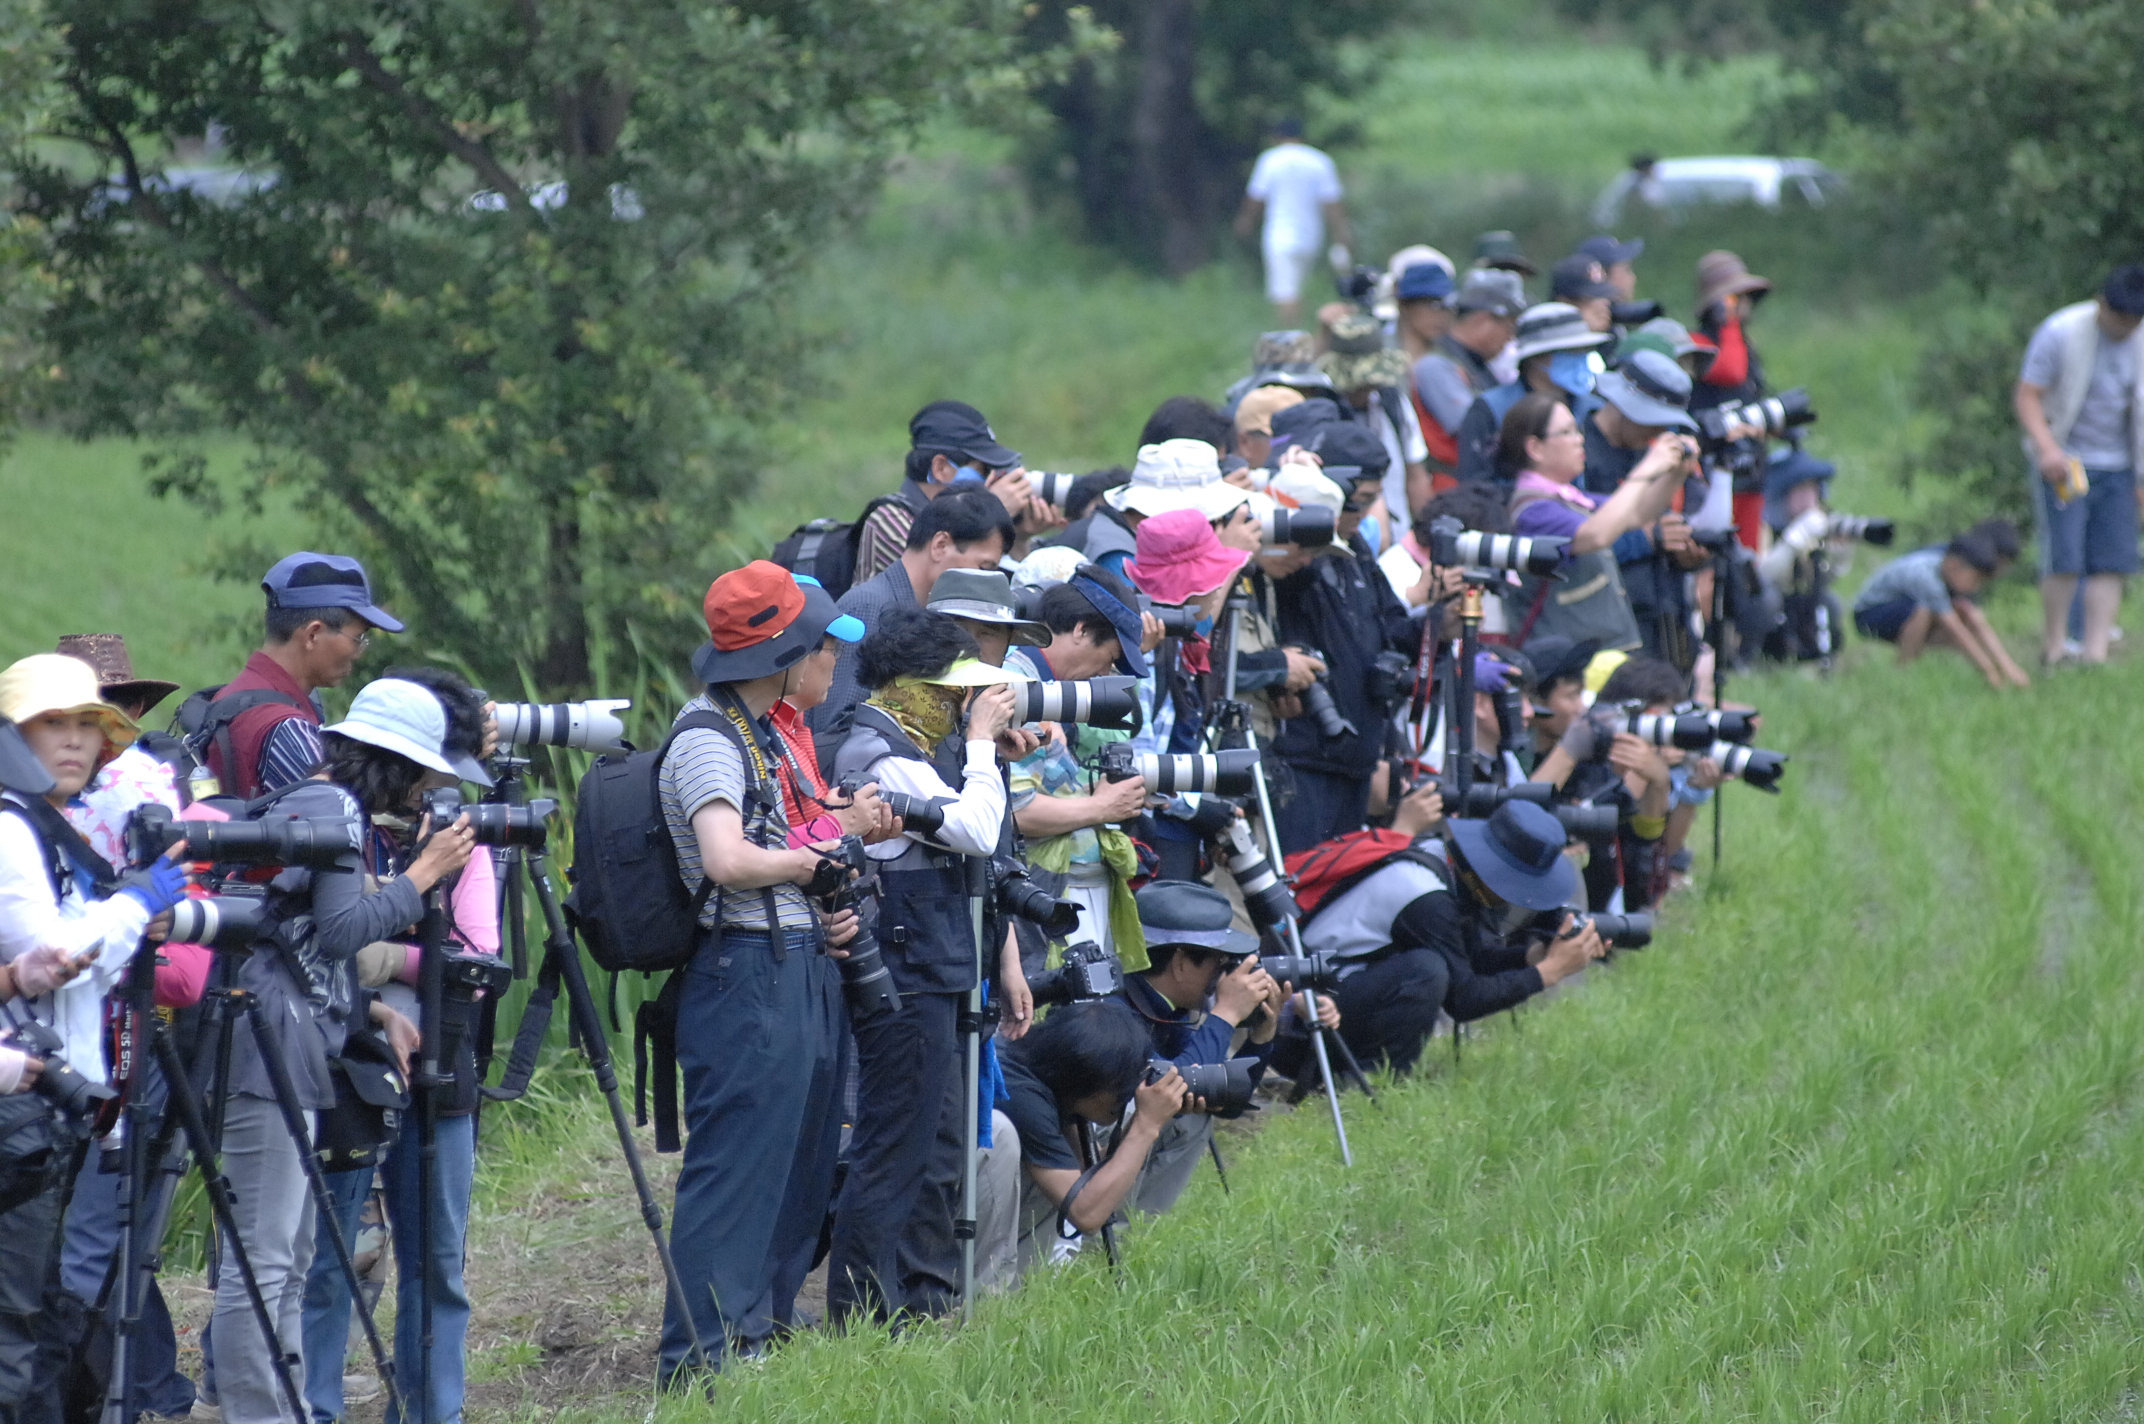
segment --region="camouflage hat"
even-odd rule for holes
[[[1524,253],[1515,234],[1507,230],[1496,230],[1482,233],[1476,240],[1472,266],[1483,269],[1498,269],[1516,272],[1527,278],[1538,274],[1538,268]]]
[[[1319,367],[1328,375],[1336,389],[1346,391],[1374,387],[1395,387],[1405,384],[1410,366],[1405,353],[1386,346],[1383,326],[1374,316],[1363,312],[1349,312],[1335,319],[1327,328],[1328,350],[1318,360]]]
[[[1298,330],[1262,332],[1254,344],[1252,364],[1254,370],[1264,371],[1289,365],[1307,364],[1316,358],[1315,340],[1309,332]]]

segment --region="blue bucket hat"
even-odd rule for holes
[[[1421,300],[1448,300],[1457,289],[1452,274],[1439,264],[1426,262],[1410,266],[1401,273],[1395,285],[1394,296],[1398,301]]]
[[[1695,432],[1697,425],[1687,411],[1692,389],[1690,377],[1675,360],[1654,350],[1640,349],[1597,378],[1595,392],[1631,421],[1641,426]]]
[[[1086,598],[1091,605],[1109,621],[1117,636],[1120,652],[1116,665],[1119,671],[1137,677],[1145,677],[1149,671],[1149,665],[1142,649],[1143,623],[1139,612],[1094,576],[1101,570],[1087,563],[1075,570],[1069,584]]]
[[[1823,498],[1836,471],[1835,465],[1797,449],[1772,457],[1766,467],[1764,481],[1765,518],[1774,529],[1783,529],[1790,520],[1784,504],[1787,496],[1796,485],[1812,481],[1820,483],[1819,499]]]
[[[269,570],[260,583],[273,609],[347,608],[369,623],[391,634],[404,631],[404,624],[374,604],[364,568],[355,558],[304,551],[283,558]]]
[[[1449,823],[1453,839],[1466,864],[1494,894],[1509,903],[1540,912],[1568,904],[1577,889],[1578,870],[1562,852],[1568,838],[1560,821],[1547,809],[1525,802],[1509,801],[1484,820],[1454,819]]]

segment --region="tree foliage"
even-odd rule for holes
[[[1024,34],[1034,53],[1079,53],[1057,82],[1043,86],[1039,96],[1055,120],[1029,148],[1028,168],[1035,187],[1071,198],[1092,237],[1178,274],[1207,261],[1216,229],[1236,204],[1251,160],[1275,121],[1366,85],[1377,67],[1375,46],[1355,43],[1382,35],[1405,11],[1406,0],[1332,0],[1314,6],[1271,0],[1102,0],[1081,6],[1048,0],[1032,6]],[[1107,46],[1081,45],[1082,36],[1098,27],[1114,37]]]
[[[172,438],[235,429],[258,449],[243,494],[282,485],[365,554],[428,641],[506,687],[520,668],[554,691],[587,685],[591,641],[639,620],[659,634],[681,628],[708,576],[705,541],[751,480],[751,427],[778,398],[796,344],[783,318],[782,284],[871,197],[890,145],[949,100],[980,104],[1020,92],[1032,61],[1016,57],[1014,0],[746,0],[732,4],[559,0],[88,0],[68,7],[47,141],[20,154],[17,211],[55,285],[40,334],[53,360],[41,397],[77,431]],[[185,182],[179,145],[207,132],[221,138],[215,164],[252,178],[220,197]],[[160,482],[200,499],[221,498],[198,462],[166,464]]]

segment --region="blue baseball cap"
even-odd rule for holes
[[[852,615],[842,614],[838,613],[827,623],[822,636],[831,636],[844,643],[857,644],[865,637],[868,630],[861,620]],[[795,582],[806,591],[808,610],[815,605],[814,589],[829,602],[833,601],[831,595],[826,593],[820,581],[809,575],[793,574]]]
[[[1149,665],[1142,649],[1143,624],[1139,610],[1129,604],[1096,576],[1101,570],[1092,564],[1079,566],[1069,581],[1070,585],[1084,596],[1092,606],[1108,620],[1116,633],[1120,650],[1117,666],[1120,671],[1136,677],[1145,677],[1149,671]]]
[[[373,603],[367,575],[358,559],[306,551],[284,557],[268,571],[261,583],[272,609],[347,608],[385,632],[401,633],[406,625]]]
[[[1438,263],[1420,263],[1408,267],[1400,275],[1395,285],[1394,296],[1398,301],[1419,300],[1447,300],[1457,289],[1452,274]]]

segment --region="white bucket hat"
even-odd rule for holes
[[[459,774],[443,753],[448,724],[443,707],[432,691],[416,683],[384,677],[369,684],[358,692],[344,720],[321,730],[385,749],[429,769],[458,778]]]
[[[1186,508],[1199,509],[1210,521],[1223,517],[1244,501],[1249,491],[1222,481],[1217,448],[1202,439],[1179,438],[1141,447],[1129,484],[1112,489],[1104,497],[1112,507],[1149,517]]]

